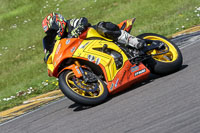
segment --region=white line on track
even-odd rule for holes
[[[54,102],[52,102],[44,106],[29,112],[22,115],[18,116],[17,117],[12,119],[0,124],[0,126],[2,126],[8,123],[18,119],[25,116],[35,112],[44,108],[53,104],[63,101],[67,99],[65,96],[64,98],[62,98]]]
[[[181,49],[183,49],[189,46],[196,44],[196,42],[192,43],[191,43],[178,47]]]
[[[200,35],[196,35],[198,36],[195,36],[189,39],[190,41],[192,39],[193,42],[189,41],[188,44],[182,45],[178,48],[182,49],[189,46],[193,45],[197,43],[197,41],[200,41]],[[187,42],[187,41],[186,40],[186,42]]]

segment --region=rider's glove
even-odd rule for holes
[[[78,37],[85,29],[83,25],[79,25],[71,31],[71,35],[74,37]]]

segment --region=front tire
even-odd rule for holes
[[[156,74],[162,75],[166,75],[174,72],[180,69],[182,65],[183,60],[182,55],[179,49],[176,45],[176,44],[172,42],[168,39],[165,37],[157,34],[151,33],[146,33],[139,35],[138,38],[145,39],[153,40],[157,40],[162,41],[165,45],[169,46],[168,47],[169,52],[165,54],[154,56],[148,60],[144,62],[150,68],[151,72],[155,73]],[[151,55],[161,53],[161,51],[157,50],[153,50],[148,52],[145,54]]]
[[[84,83],[84,81],[85,80],[76,78],[73,72],[69,70],[62,72],[59,77],[59,86],[64,95],[73,101],[80,104],[87,105],[96,105],[101,103],[107,98],[108,94],[108,90],[106,86],[102,80],[96,76],[97,80],[97,83]],[[94,89],[96,86],[96,91],[93,92],[88,90]]]

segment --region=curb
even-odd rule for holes
[[[37,108],[52,101],[54,101],[63,97],[64,97],[63,93],[59,90],[56,90],[43,94],[39,96],[35,97],[23,102],[23,104],[12,108],[4,111],[0,112],[0,124],[4,122],[19,116],[29,112],[32,110]],[[200,25],[193,27],[176,33],[171,36],[170,38],[174,38],[178,37],[182,35],[189,34],[200,31]]]
[[[200,31],[200,25],[199,25],[192,27],[188,29],[178,32],[172,35],[171,38],[175,38],[181,36],[182,35],[189,34]]]
[[[0,123],[2,123],[9,120],[19,116],[26,113],[30,112],[30,111],[39,107],[52,101],[54,101],[65,96],[63,94],[60,90],[55,90],[50,92],[49,92],[45,94],[40,95],[36,97],[35,97],[23,102],[23,104],[12,108],[4,111],[0,112]]]

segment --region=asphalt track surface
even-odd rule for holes
[[[199,133],[200,131],[200,36],[194,36],[192,39],[186,40],[181,48],[184,60],[182,70],[167,76],[161,77],[155,75],[151,75],[149,80],[138,85],[134,85],[126,91],[117,95],[113,96],[106,102],[100,105],[93,107],[82,107],[65,98],[52,103],[34,111],[0,125],[0,133]]]

